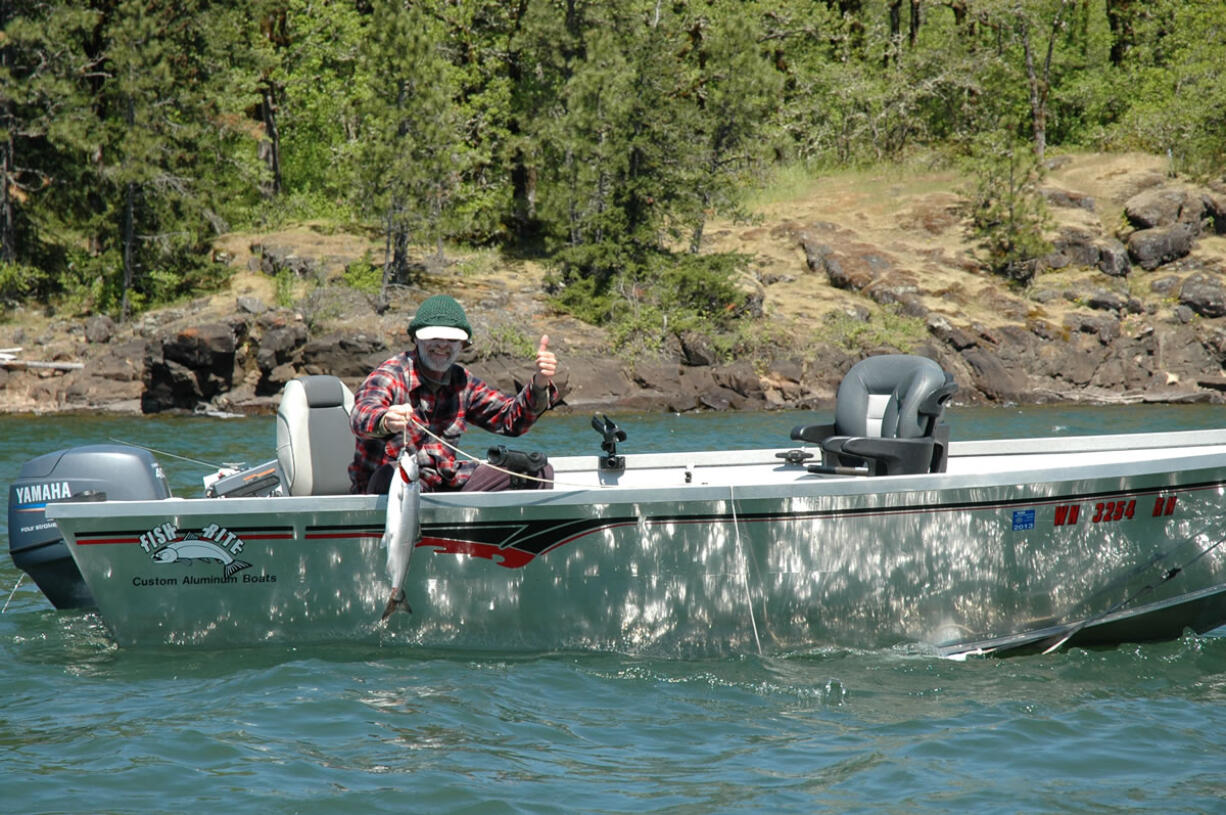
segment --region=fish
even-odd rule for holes
[[[419,469],[415,453],[406,444],[398,458],[389,491],[382,544],[387,550],[387,571],[392,590],[380,621],[385,622],[399,607],[412,614],[405,595],[404,585],[412,552],[420,537],[420,492]]]
[[[187,563],[197,560],[211,560],[222,563],[224,577],[230,577],[239,571],[251,567],[250,563],[234,558],[230,553],[217,544],[194,537],[187,537],[182,540],[176,541],[154,552],[151,557],[156,563],[167,564],[178,562]]]

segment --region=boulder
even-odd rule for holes
[[[1179,291],[1179,302],[1203,317],[1212,318],[1226,316],[1226,290],[1219,279],[1200,273],[1192,275],[1184,281]]]
[[[308,341],[302,348],[302,374],[330,374],[343,378],[363,378],[392,355],[383,339],[360,332],[347,333],[338,332]]]
[[[1144,310],[1140,301],[1128,295],[1113,291],[1102,289],[1096,289],[1089,294],[1085,303],[1092,309],[1108,311],[1113,311],[1120,315],[1127,313],[1139,314]]]
[[[1151,271],[1159,266],[1186,256],[1190,253],[1196,236],[1196,231],[1191,224],[1183,223],[1176,223],[1170,225],[1138,230],[1129,236],[1127,244],[1129,255],[1132,261],[1147,271]]]
[[[1047,203],[1057,207],[1082,209],[1091,212],[1095,211],[1095,202],[1093,197],[1083,193],[1052,187],[1045,187],[1040,190],[1041,195]]]
[[[1103,273],[1113,277],[1126,277],[1130,270],[1130,262],[1127,248],[1119,240],[1112,238],[1097,244],[1098,259],[1095,265]]]
[[[115,334],[115,325],[111,318],[105,315],[96,315],[86,320],[84,331],[85,340],[92,344],[103,344],[109,342]]]
[[[708,338],[700,332],[685,332],[678,336],[681,350],[681,360],[685,365],[694,366],[709,366],[715,360],[716,354]]]
[[[971,371],[973,380],[970,384],[990,399],[997,402],[1015,402],[1025,399],[1030,389],[1030,384],[1027,376],[1023,373],[1007,369],[995,354],[982,348],[971,348],[961,353],[961,357]]]
[[[194,410],[200,403],[207,402],[231,387],[234,378],[236,346],[233,326],[222,323],[212,323],[196,327],[188,328],[148,344],[143,372],[144,392],[142,396],[142,411],[148,413],[172,409]]]
[[[261,338],[255,356],[259,369],[265,373],[292,359],[307,342],[308,334],[307,327],[303,323],[294,322],[266,330]]]
[[[284,271],[293,276],[301,278],[317,276],[320,266],[314,258],[299,256],[293,246],[263,244],[252,246],[253,254],[259,254],[259,270],[273,277]]]
[[[173,409],[192,410],[199,404],[208,400],[201,388],[195,371],[180,363],[156,354],[148,362],[146,366],[141,399],[141,409],[143,413],[156,413]]]
[[[1095,336],[1102,345],[1108,345],[1120,337],[1120,323],[1117,317],[1104,314],[1092,314],[1081,312],[1075,312],[1065,315],[1064,324],[1069,331],[1087,335]]]
[[[756,400],[764,398],[764,394],[761,382],[751,363],[746,360],[741,360],[730,364],[716,367],[712,372],[714,379],[718,386],[732,391],[742,398]]]
[[[1052,241],[1053,251],[1045,260],[1053,268],[1062,268],[1068,265],[1094,268],[1101,262],[1101,250],[1097,237],[1084,229],[1074,228],[1065,228]]]
[[[1202,193],[1189,190],[1166,187],[1144,191],[1132,197],[1125,203],[1124,214],[1131,225],[1140,230],[1145,230],[1170,226],[1178,223],[1191,224],[1199,233],[1199,227],[1204,211],[1204,197]]]
[[[1226,195],[1215,192],[1207,192],[1203,194],[1204,215],[1209,221],[1215,234],[1221,235],[1226,233]]]

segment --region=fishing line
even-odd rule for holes
[[[590,489],[604,487],[610,485],[600,484],[596,485],[572,483],[515,472],[495,465],[484,459],[476,456],[450,443],[419,422],[414,416],[410,415],[409,420],[421,431],[428,436],[453,452],[477,463],[509,476],[543,484],[549,484],[576,489]]]
[[[161,450],[136,443],[112,437],[108,437],[110,441],[135,447],[146,450],[153,453],[159,454],[201,465],[213,469],[221,469],[224,465],[215,464],[206,461]]]
[[[1075,635],[1088,626],[1131,604],[1139,598],[1150,592],[1155,590],[1180,574],[1187,568],[1226,542],[1226,538],[1221,538],[1212,545],[1200,551],[1193,557],[1181,564],[1166,570],[1159,579],[1144,586],[1106,610],[1083,621],[1075,626],[1051,646],[1043,650],[1044,655],[1050,654],[1065,644]]]
[[[753,607],[753,601],[748,579],[748,562],[742,544],[739,526],[739,520],[736,512],[734,487],[729,484],[730,498],[730,505],[733,521],[734,535],[737,551],[742,563],[742,581],[753,634],[758,654],[762,656],[763,652]]]
[[[0,609],[0,613],[6,613],[9,606],[18,588],[24,579],[25,574],[24,572],[19,575],[18,580],[11,591],[2,609]]]

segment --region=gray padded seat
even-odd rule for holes
[[[348,466],[354,456],[354,437],[348,420],[354,404],[353,392],[337,377],[326,375],[314,375],[294,379],[285,385],[277,414],[277,458],[285,483],[285,492],[293,496],[346,494],[350,489]]]
[[[914,355],[883,355],[865,359],[854,365],[841,382],[837,393],[834,425],[799,426],[793,429],[791,438],[821,445],[824,469],[851,468],[873,475],[936,472],[944,471],[947,458],[948,428],[941,421],[945,405],[958,389],[951,376],[932,360]]]

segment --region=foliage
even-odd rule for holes
[[[1171,156],[1175,169],[1203,177],[1221,177],[1226,163],[1226,66],[1226,22],[1221,3],[1208,0],[1156,0],[1138,22],[1133,57],[1125,73],[1130,103],[1112,133],[1126,146]]]
[[[836,343],[850,351],[868,348],[886,347],[908,354],[928,336],[924,320],[905,315],[896,307],[890,306],[882,309],[867,320],[842,312],[831,312],[824,321],[816,340]]]
[[[283,308],[291,308],[294,303],[294,274],[287,268],[282,268],[277,271],[274,279],[275,287],[275,301],[277,306]]]
[[[382,223],[388,238],[383,284],[407,281],[409,242],[436,244],[440,257],[449,219],[469,157],[461,138],[460,110],[455,102],[455,70],[441,49],[441,26],[419,7],[388,0],[375,5],[374,16],[379,22],[368,27],[360,55],[370,82],[370,95],[358,106],[357,119],[361,138],[354,153],[354,169],[364,213]]]
[[[1045,204],[1039,190],[1043,174],[1043,166],[1028,145],[1007,134],[990,132],[977,142],[970,167],[975,179],[975,187],[968,191],[968,207],[972,233],[983,240],[987,266],[995,273],[1022,284],[1029,283],[1037,269],[1037,259],[1052,249],[1042,235],[1048,220]]]
[[[728,253],[697,255],[659,251],[649,254],[642,263],[628,265],[608,277],[582,276],[565,283],[554,282],[557,287],[553,303],[584,321],[609,327],[616,349],[652,353],[662,348],[665,338],[696,329],[708,332],[725,330],[746,308],[749,298],[736,282],[748,260],[744,256]]]
[[[788,165],[815,171],[902,162],[917,154],[967,159],[976,178],[974,218],[993,270],[1025,281],[1043,247],[1038,165],[1026,155],[1077,145],[1168,153],[1177,172],[1220,178],[1226,164],[1226,24],[1220,0],[983,0],[903,4],[878,0],[850,3],[803,0],[465,0],[367,0],[357,3],[310,0],[186,0],[175,4],[130,0],[7,0],[0,10],[0,295],[46,302],[71,311],[130,312],[222,283],[225,274],[208,258],[212,237],[234,226],[263,227],[310,216],[377,232],[385,237],[384,284],[442,265],[444,247],[457,244],[541,255],[555,270],[558,302],[584,318],[625,326],[628,345],[700,319],[731,336],[738,301],[728,260],[703,261],[705,225],[714,217],[745,217],[746,198]],[[373,268],[350,273],[365,288]]]
[[[35,267],[0,261],[0,301],[7,302],[21,301],[37,290],[44,284],[47,275]]]
[[[343,278],[346,285],[364,293],[375,295],[381,291],[383,274],[381,269],[377,268],[372,264],[370,251],[364,253],[361,259],[350,264],[344,269]]]
[[[520,325],[506,321],[496,321],[483,328],[483,337],[476,343],[478,356],[486,358],[501,355],[505,355],[521,359],[535,359],[539,338],[530,336]]]

